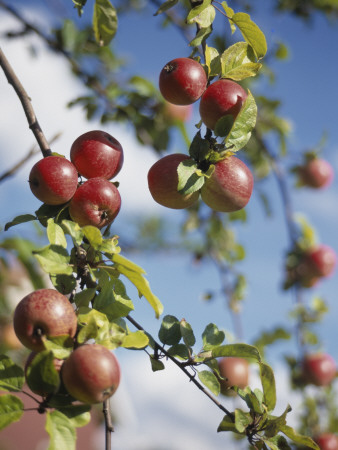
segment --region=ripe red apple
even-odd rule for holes
[[[166,64],[160,72],[159,81],[159,88],[162,95],[169,102],[178,105],[185,105],[192,104],[200,98],[206,88],[207,82],[207,77],[202,65],[198,62],[190,58],[176,58]]]
[[[330,163],[323,159],[318,158],[314,158],[309,160],[302,166],[298,167],[297,171],[299,178],[301,184],[308,187],[315,188],[321,188],[328,187],[331,183],[333,179],[334,174],[333,169]]]
[[[199,110],[202,121],[207,127],[213,130],[215,129],[217,121],[224,116],[228,115],[232,115],[235,120],[241,108],[247,97],[247,92],[237,83],[228,79],[221,79],[208,86],[201,98]]]
[[[306,273],[306,278],[317,278],[326,277],[332,274],[336,265],[336,254],[333,249],[326,245],[320,245],[307,251],[304,257],[303,263],[305,268],[304,270]]]
[[[71,201],[69,207],[69,211],[71,218],[81,226],[90,225],[101,228],[111,223],[119,213],[121,205],[121,198],[118,190],[114,184],[103,178],[91,178],[84,183],[78,188]]]
[[[318,386],[325,386],[330,384],[336,376],[337,371],[335,362],[331,355],[324,353],[316,353],[314,354],[309,354],[304,356],[302,363],[302,371],[304,380],[308,383]]]
[[[199,197],[199,193],[195,192],[191,194],[185,195],[180,194],[177,189],[178,185],[178,175],[177,170],[179,163],[190,158],[186,155],[182,154],[172,154],[164,157],[157,161],[150,169],[148,173],[148,184],[149,190],[154,200],[163,206],[174,209],[183,209],[189,207],[197,201]]]
[[[331,433],[323,433],[313,439],[317,443],[321,450],[338,450],[338,438],[335,434]]]
[[[249,168],[240,160],[234,156],[230,156],[215,164],[215,169],[210,178],[207,178],[201,190],[201,198],[209,207],[216,211],[225,212],[231,212],[239,210],[246,206],[250,199],[253,189],[253,176]]]
[[[78,137],[71,146],[70,157],[78,172],[84,177],[88,179],[98,177],[104,178],[109,180],[117,175],[121,169],[124,160],[123,149],[120,143],[113,137],[104,131],[94,130],[85,133]]]
[[[249,385],[249,364],[247,360],[239,357],[225,357],[218,360],[218,365],[220,374],[225,380],[220,380],[221,388],[221,392],[224,394],[229,393],[229,388],[235,385],[242,389]]]
[[[67,335],[74,337],[77,330],[77,317],[73,308],[67,297],[53,289],[40,289],[29,294],[22,299],[18,304],[15,309],[13,321],[15,333],[24,346],[34,351],[38,352],[44,350],[44,346],[43,341],[45,337],[54,337],[63,335]]]
[[[192,114],[192,105],[177,105],[167,102],[165,104],[165,115],[170,121],[174,121],[178,120],[184,122],[188,121],[190,118]]]
[[[73,196],[77,188],[78,180],[78,174],[76,168],[70,161],[63,157],[59,156],[49,156],[37,162],[32,168],[29,177],[29,182],[32,193],[42,202],[49,205],[60,205],[69,201]]]
[[[85,344],[75,349],[63,364],[61,374],[64,385],[71,396],[84,403],[94,404],[102,402],[114,394],[118,387],[120,382],[120,367],[117,359],[113,353],[104,346],[97,344]]]

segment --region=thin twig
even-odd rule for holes
[[[103,413],[105,421],[105,450],[110,450],[111,448],[111,433],[114,432],[114,428],[112,422],[110,406],[110,402],[107,398],[103,403]]]

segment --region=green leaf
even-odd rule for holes
[[[254,51],[258,59],[264,57],[267,51],[267,46],[266,39],[264,34],[256,24],[251,20],[249,15],[245,13],[240,12],[233,15],[231,19],[235,25],[239,28],[246,42],[250,44]]]
[[[272,450],[292,450],[284,436],[278,435],[275,436],[267,439],[264,437],[262,437],[262,441]]]
[[[192,159],[199,162],[205,160],[210,150],[210,143],[208,140],[201,137],[201,133],[199,130],[195,135],[191,143],[189,150],[189,154]]]
[[[24,373],[21,367],[20,367],[11,360],[11,358],[5,355],[0,355],[0,390],[14,392],[21,391],[22,387],[24,383]]]
[[[107,316],[95,309],[91,309],[81,308],[78,315],[78,321],[81,326],[81,328],[77,336],[77,341],[82,344],[91,339],[96,339],[102,329],[105,331],[109,329],[109,322]]]
[[[48,351],[43,351],[36,354],[28,366],[26,372],[26,380],[29,387],[32,391],[39,394],[44,396],[57,392],[60,384],[60,378],[58,373],[55,368],[54,363],[54,356],[52,352]]]
[[[298,433],[291,427],[287,425],[283,425],[281,428],[281,432],[283,433],[290,439],[295,443],[301,446],[306,446],[304,447],[314,449],[316,450],[320,450],[318,445],[310,438],[306,436],[302,435]]]
[[[76,278],[72,275],[56,274],[58,275],[50,274],[50,279],[54,287],[61,293],[65,295],[72,293],[76,288],[77,286],[77,282]]]
[[[236,28],[236,27],[232,21],[231,20],[231,19],[234,14],[234,10],[230,7],[228,5],[226,1],[223,1],[221,4],[223,8],[228,19],[232,34],[235,32]]]
[[[85,426],[86,425],[90,422],[91,418],[90,412],[91,406],[89,405],[69,405],[71,406],[63,407],[57,409],[69,419],[71,424],[76,428]]]
[[[78,308],[84,306],[88,307],[90,302],[92,301],[95,296],[96,292],[96,288],[86,288],[88,289],[83,289],[83,290],[76,293],[74,297],[74,302]]]
[[[156,16],[168,10],[174,6],[178,3],[178,0],[166,0],[158,9],[154,15],[155,16]]]
[[[60,223],[63,228],[65,233],[69,234],[71,237],[73,242],[75,246],[80,246],[83,240],[84,233],[83,232],[80,226],[75,222],[68,220],[64,220]]]
[[[248,425],[252,422],[252,418],[250,414],[239,409],[235,409],[235,426],[238,432],[240,433],[244,433]]]
[[[184,319],[183,318],[180,322],[180,329],[181,335],[185,344],[190,347],[194,346],[196,341],[193,331],[190,324]]]
[[[16,217],[10,222],[6,223],[4,229],[6,231],[10,228],[16,225],[24,223],[35,220],[37,220],[37,217],[33,215],[29,214],[23,214],[25,215],[20,215]]]
[[[241,389],[236,386],[232,387],[237,393],[246,403],[249,409],[256,413],[260,414],[260,415],[264,413],[265,409],[262,403],[263,397],[261,391],[257,390],[256,389],[254,393],[248,385],[245,389]]]
[[[153,294],[151,290],[148,282],[142,275],[145,273],[144,270],[119,254],[114,254],[112,259],[118,271],[129,279],[134,286],[136,287],[138,291],[140,296],[144,296],[154,310],[157,318],[162,314],[163,310],[163,306],[159,299]]]
[[[17,397],[13,395],[9,394],[0,395],[0,430],[4,429],[7,426],[14,422],[19,421],[23,413],[24,406],[22,401]]]
[[[100,231],[97,227],[91,226],[88,225],[81,228],[90,245],[96,250],[99,248],[103,241],[102,235]]]
[[[248,92],[248,96],[241,109],[231,129],[229,134],[226,139],[225,142],[229,150],[235,152],[239,150],[246,145],[249,140],[251,136],[251,133],[256,123],[257,111],[257,107],[253,96],[249,90]]]
[[[201,382],[215,395],[218,396],[220,392],[220,384],[213,372],[212,372],[208,370],[198,371],[198,377]]]
[[[54,337],[50,337],[44,340],[44,344],[45,348],[53,353],[54,357],[60,359],[64,359],[68,357],[73,350],[74,344],[73,339],[68,335],[61,335]]]
[[[205,63],[208,68],[208,73],[209,77],[211,77],[219,75],[221,71],[221,63],[220,56],[218,50],[212,47],[207,46],[206,44],[205,55]]]
[[[46,426],[45,428],[50,437],[50,440],[48,450],[76,450],[76,432],[75,428],[69,420],[68,417],[61,412],[56,410],[51,412],[47,410],[46,419]]]
[[[148,346],[149,340],[148,336],[146,335],[144,331],[139,330],[139,331],[128,333],[123,340],[123,341],[121,345],[123,346],[121,347],[128,348],[142,349]]]
[[[151,355],[150,356],[150,360],[153,373],[154,372],[165,369],[163,362],[155,358]]]
[[[195,192],[199,190],[203,186],[205,179],[201,170],[197,168],[196,162],[190,159],[188,159],[183,161],[179,164],[177,169],[178,177],[178,185],[177,189],[179,193],[183,195],[187,195]]]
[[[261,68],[261,64],[256,62],[255,59],[256,59],[252,49],[247,43],[243,42],[238,42],[233,45],[227,48],[221,56],[221,74],[222,78],[229,78],[238,81],[245,79],[245,78],[255,76]]]
[[[218,427],[217,432],[226,431],[230,431],[235,433],[239,433],[236,427],[235,422],[229,415],[225,415],[222,421]]]
[[[246,358],[251,358],[259,362],[261,361],[261,357],[257,349],[250,345],[242,343],[236,344],[230,344],[216,347],[212,349],[212,356],[216,358],[218,357],[231,356]]]
[[[190,351],[188,346],[182,343],[178,343],[180,344],[175,344],[168,349],[168,353],[172,356],[183,360],[187,360],[191,356]]]
[[[166,315],[163,319],[161,325],[158,335],[162,343],[166,345],[173,345],[178,344],[181,339],[181,334],[180,323],[178,319],[174,316],[170,315]]]
[[[276,405],[276,391],[275,380],[273,371],[270,366],[262,362],[259,364],[260,368],[260,376],[264,394],[264,402],[267,407],[268,411],[272,411]]]
[[[206,27],[202,27],[198,32],[195,37],[189,44],[192,47],[197,47],[203,43],[210,35],[212,32],[212,27],[210,26]]]
[[[203,349],[206,351],[210,350],[215,347],[217,347],[221,345],[225,338],[225,334],[223,331],[219,330],[217,326],[215,324],[211,323],[209,325],[208,324],[202,334],[203,344]]]
[[[60,225],[59,225],[55,223],[53,218],[49,218],[47,222],[47,236],[49,240],[50,244],[52,244],[66,248],[67,246],[67,242],[65,237],[64,232]]]
[[[286,418],[287,414],[291,411],[292,408],[288,405],[287,407],[281,416],[277,417],[271,416],[269,416],[267,421],[264,427],[265,432],[265,436],[270,437],[272,437],[278,434],[281,429],[282,426],[286,425]]]
[[[95,0],[93,19],[93,27],[96,40],[100,46],[105,46],[109,44],[115,35],[117,30],[118,23],[116,10],[109,0]]]
[[[205,28],[210,26],[215,18],[215,9],[211,4],[213,0],[204,0],[203,3],[194,8],[191,9],[187,17],[187,24],[197,23],[200,27]]]
[[[70,275],[73,273],[73,269],[70,264],[70,257],[67,251],[64,247],[57,245],[51,244],[39,250],[32,251],[39,262],[43,270],[48,273],[53,274],[61,274]]]

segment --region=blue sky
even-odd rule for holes
[[[332,27],[322,16],[316,16],[312,25],[306,25],[288,16],[274,16],[271,11],[271,1],[259,1],[258,13],[252,17],[266,34],[269,47],[281,40],[290,46],[290,56],[287,61],[273,63],[278,77],[274,86],[264,81],[257,86],[257,92],[282,99],[280,113],[291,121],[293,129],[289,139],[290,156],[288,166],[299,162],[301,152],[317,144],[325,131],[328,137],[323,154],[338,174],[338,144],[337,109],[338,101],[336,50],[338,34],[338,27]],[[247,247],[247,257],[239,267],[248,277],[248,295],[243,305],[242,320],[245,338],[249,343],[262,328],[270,329],[279,324],[291,325],[287,314],[293,303],[292,294],[281,292],[283,256],[288,247],[288,241],[280,196],[275,180],[271,179],[263,183],[272,201],[274,216],[267,220],[255,191],[247,208],[249,220],[247,224],[236,229],[239,241]],[[95,123],[85,123],[80,109],[65,111],[64,104],[83,91],[73,78],[67,76],[68,71],[62,58],[49,55],[41,49],[41,57],[31,62],[25,49],[16,42],[9,43],[0,38],[0,44],[32,99],[38,119],[48,138],[60,130],[64,133],[53,149],[67,156],[71,143],[80,133],[101,126]],[[190,321],[198,337],[209,322],[213,322],[233,333],[231,321],[221,298],[207,304],[201,300],[201,295],[212,287],[220,290],[218,273],[212,264],[193,265],[190,256],[166,253],[156,256],[149,254],[134,254],[130,257],[146,269],[152,289],[164,304],[166,314],[172,314]],[[158,73],[166,62],[177,56],[187,56],[190,51],[176,30],[161,32],[158,17],[135,14],[129,22],[121,21],[116,38],[116,45],[130,60],[135,70],[157,82]],[[126,161],[120,177],[123,207],[114,225],[114,232],[134,221],[134,213],[159,214],[178,223],[184,216],[179,212],[165,209],[152,201],[146,187],[146,171],[157,158],[150,150],[140,148],[128,129],[110,125],[108,131],[122,142],[126,156]],[[1,147],[0,152],[1,172],[12,165],[20,155],[25,154],[34,142],[18,100],[11,88],[0,73],[0,94],[7,111],[2,110],[0,125]],[[337,198],[338,194],[338,176],[329,189],[319,192],[305,189],[294,193],[292,200],[295,211],[304,214],[317,231],[319,241],[329,245],[338,252],[337,232],[338,218]],[[29,168],[25,168],[12,179],[0,186],[0,198],[2,205],[0,216],[1,226],[16,215],[34,211],[40,204],[29,191],[27,180]],[[331,308],[319,333],[327,351],[338,360],[336,320],[338,312],[336,276],[322,282],[313,292],[306,293],[305,298],[310,301],[313,295],[323,296]],[[145,327],[155,334],[159,326],[150,307],[131,290],[136,306],[134,317]],[[120,352],[120,357],[126,368],[136,363],[143,373],[137,375],[148,382],[152,376],[149,366],[139,360],[139,354],[133,360],[131,352]],[[38,10],[44,2],[14,1],[12,6],[25,5],[29,16],[42,23],[47,18]],[[296,351],[294,346],[277,345],[267,355],[278,366],[278,358],[287,348]],[[183,374],[173,375],[176,392],[184,396],[186,381]],[[171,151],[186,151],[183,142],[177,137]],[[32,228],[18,227],[13,229],[12,234],[29,235]],[[0,10],[0,22],[7,25],[11,19]],[[213,449],[222,448],[223,441],[216,439]],[[190,135],[194,134],[194,120],[188,127]],[[139,411],[134,391],[134,413]],[[88,1],[86,14],[91,16],[91,6]],[[133,383],[129,373],[126,379],[130,387]],[[213,436],[217,423],[207,432]],[[160,416],[174,427],[168,416]],[[185,448],[172,444],[171,450]],[[123,450],[129,448],[124,440]],[[191,402],[198,402],[199,394]],[[291,177],[288,185],[294,185]],[[156,402],[155,393],[152,401]]]

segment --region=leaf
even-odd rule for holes
[[[49,445],[48,450],[76,450],[76,432],[75,428],[69,420],[67,416],[61,412],[56,410],[51,412],[47,410],[46,419],[46,424],[45,428],[50,437],[50,441]]]
[[[96,288],[86,288],[88,289],[83,289],[83,290],[76,293],[74,297],[74,302],[78,308],[84,306],[88,307],[90,302],[92,301],[95,296],[96,292]]]
[[[67,246],[67,242],[65,237],[64,232],[60,225],[59,225],[55,223],[53,218],[49,218],[47,222],[47,236],[49,240],[50,244],[52,244],[60,246],[66,248]]]
[[[78,318],[79,324],[82,326],[77,336],[77,341],[82,344],[86,342],[91,339],[96,339],[99,333],[101,328],[108,330],[109,326],[109,322],[107,316],[95,309],[90,309],[89,312],[82,313],[82,310],[79,311]]]
[[[216,377],[211,371],[208,370],[198,371],[198,377],[201,382],[215,395],[218,396],[220,392],[220,384]]]
[[[51,244],[39,250],[32,251],[39,262],[43,270],[48,273],[53,274],[61,274],[70,275],[73,273],[73,269],[70,264],[70,259],[69,255],[67,251],[64,247],[57,245]]]
[[[239,150],[246,145],[249,140],[251,136],[251,133],[256,123],[257,111],[257,107],[253,96],[249,90],[248,92],[248,96],[235,120],[230,132],[225,141],[226,145],[230,151],[235,152]]]
[[[240,433],[244,433],[248,425],[252,422],[252,418],[249,413],[244,412],[240,409],[236,409],[235,412],[235,426],[238,432]]]
[[[48,351],[44,351],[36,354],[31,361],[27,368],[26,373],[26,380],[29,387],[33,392],[38,393],[43,396],[57,392],[60,384],[60,378],[58,373],[55,368],[54,363],[54,356],[52,352]]]
[[[45,348],[53,353],[54,357],[60,359],[64,359],[68,357],[73,350],[74,342],[72,338],[68,335],[58,335],[60,336],[50,337],[44,340],[44,344]]]
[[[218,76],[221,71],[221,63],[220,56],[218,50],[214,48],[207,45],[206,44],[205,55],[205,63],[208,68],[208,73],[209,77]]]
[[[131,282],[137,289],[140,295],[145,297],[154,310],[157,318],[162,314],[163,310],[163,306],[159,299],[153,294],[151,290],[148,282],[142,275],[145,273],[144,270],[119,254],[116,254],[111,258],[119,272],[128,278]]]
[[[197,23],[201,27],[205,28],[211,25],[215,17],[215,9],[211,4],[213,0],[204,0],[203,3],[191,9],[187,17],[187,24]]]
[[[224,332],[219,330],[217,326],[214,324],[210,323],[209,326],[208,324],[202,334],[203,344],[203,349],[206,351],[218,346],[224,341],[225,337],[225,336]]]
[[[20,215],[16,217],[10,222],[6,223],[4,229],[6,231],[10,228],[16,225],[24,223],[35,220],[37,220],[37,217],[33,215],[29,214],[23,214],[25,215]]]
[[[100,46],[105,46],[109,44],[115,35],[117,30],[118,23],[116,10],[109,0],[95,0],[93,19],[93,27],[96,40]]]
[[[154,15],[155,16],[156,16],[168,10],[174,6],[178,3],[178,0],[166,0],[158,9]]]
[[[65,295],[72,293],[76,288],[77,287],[77,283],[76,278],[72,275],[56,274],[58,275],[50,274],[50,279],[54,287],[61,293]]]
[[[198,32],[195,37],[189,44],[189,46],[193,47],[197,47],[203,43],[209,36],[212,32],[212,27],[210,26],[206,27],[202,27]]]
[[[195,135],[191,143],[189,150],[189,154],[192,159],[199,162],[205,160],[210,150],[210,143],[208,140],[201,137],[201,133],[199,130]]]
[[[69,419],[71,424],[75,427],[82,427],[86,425],[90,422],[91,418],[90,412],[89,412],[91,408],[91,405],[69,405],[71,406],[64,407],[60,407],[58,410],[63,414]]]
[[[178,343],[180,344],[175,344],[168,349],[168,353],[172,356],[180,359],[185,360],[189,359],[190,355],[190,351],[188,346],[182,343]]]
[[[276,403],[276,391],[275,380],[273,371],[270,366],[262,362],[259,364],[260,368],[260,376],[264,394],[264,402],[267,407],[268,411],[274,410]]]
[[[80,226],[75,222],[68,220],[64,220],[60,223],[66,233],[70,235],[74,244],[75,245],[80,246],[83,240],[84,233],[83,232]]]
[[[212,349],[212,356],[216,358],[219,357],[229,356],[233,356],[245,358],[250,358],[254,359],[259,362],[261,361],[260,355],[257,349],[250,345],[242,343],[237,344],[230,344],[216,347]]]
[[[191,347],[195,345],[196,340],[192,329],[190,324],[184,319],[183,318],[180,322],[180,330],[183,340],[186,345]]]
[[[24,373],[21,367],[20,367],[11,360],[11,358],[5,355],[0,355],[0,390],[14,392],[21,391],[24,383]]]
[[[235,422],[229,415],[225,415],[222,421],[218,427],[217,432],[226,431],[231,431],[237,433],[239,433],[236,427]]]
[[[227,48],[221,56],[221,74],[222,78],[229,78],[238,81],[242,80],[248,77],[256,76],[262,65],[254,60],[256,59],[252,49],[247,43],[243,42],[238,42],[233,45]]]
[[[178,185],[177,189],[179,193],[183,195],[187,195],[195,192],[199,190],[203,186],[205,179],[201,170],[197,168],[196,162],[190,159],[188,159],[183,161],[179,164],[177,169],[178,177]]]
[[[237,393],[246,403],[249,409],[256,413],[260,414],[261,415],[263,414],[265,409],[262,403],[263,397],[262,393],[258,390],[254,390],[256,391],[254,393],[248,385],[245,389],[241,389],[237,386],[233,386],[233,388]]]
[[[270,437],[272,437],[278,434],[282,426],[286,425],[286,418],[287,414],[291,411],[292,408],[288,405],[282,415],[278,417],[270,416],[269,417],[264,427],[265,432],[265,436]]]
[[[267,51],[267,46],[266,39],[264,33],[260,29],[250,18],[249,14],[239,12],[235,14],[231,17],[232,22],[238,27],[242,34],[246,42],[250,44],[254,51],[258,59],[264,57]]]
[[[9,394],[0,395],[0,430],[4,429],[7,426],[14,422],[19,421],[23,413],[24,406],[22,401],[17,397],[13,395]]]
[[[89,226],[86,226],[82,227],[82,231],[89,242],[90,245],[96,250],[99,248],[103,241],[102,235],[100,231],[97,227],[91,226],[87,225]]]
[[[290,439],[295,443],[301,446],[305,446],[307,448],[316,449],[314,450],[319,450],[319,446],[310,438],[306,436],[298,434],[293,428],[287,425],[285,425],[281,427],[281,432],[283,433]]]
[[[150,360],[153,373],[154,372],[165,369],[163,362],[155,358],[151,355],[150,356]]]
[[[231,19],[234,14],[234,10],[232,8],[228,6],[226,1],[223,1],[221,4],[223,8],[228,19],[232,34],[235,32],[236,28],[234,24],[231,20]]]
[[[166,345],[173,345],[178,344],[181,339],[181,335],[180,324],[179,320],[174,316],[170,315],[166,315],[163,319],[161,325],[158,335],[162,343]]]
[[[121,345],[125,348],[131,348],[142,349],[148,346],[149,340],[148,336],[146,335],[144,331],[139,330],[135,332],[129,333],[125,336]]]

